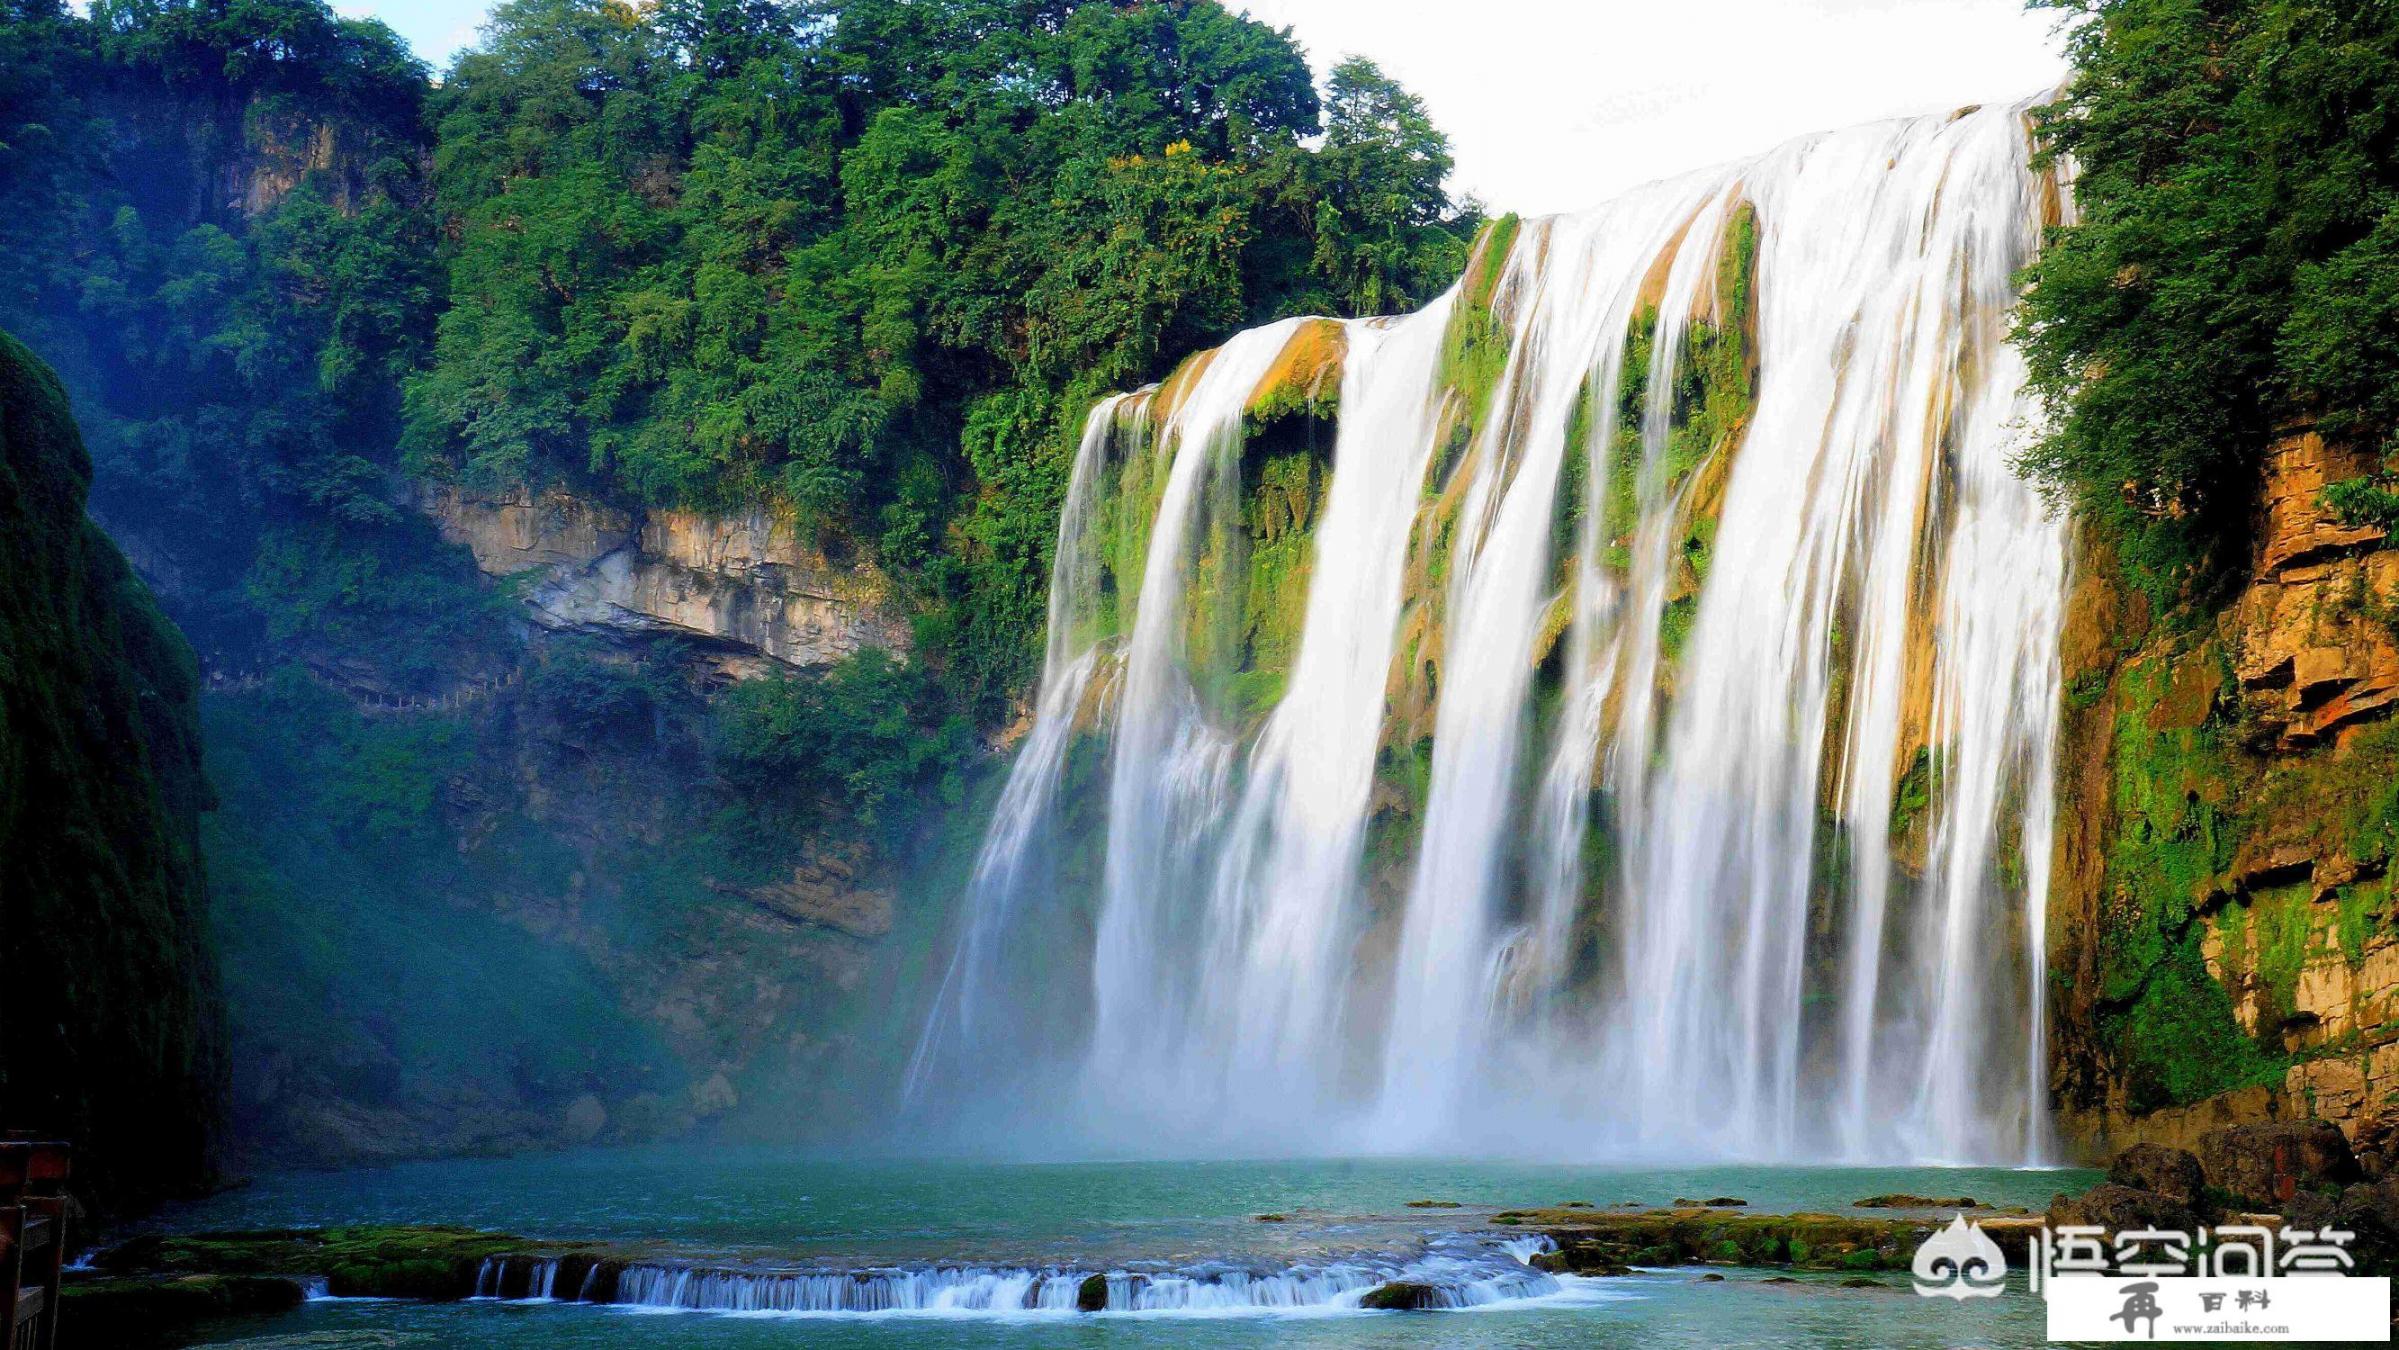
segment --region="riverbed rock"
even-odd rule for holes
[[[2190,1207],[2200,1208],[2207,1181],[2198,1157],[2187,1150],[2145,1143],[2124,1150],[2110,1164],[2107,1177],[2109,1183],[2164,1196]]]
[[[1655,1267],[1706,1263],[1742,1266],[1864,1271],[1903,1268],[1935,1226],[1923,1219],[1821,1214],[1768,1214],[1709,1209],[1675,1209],[1630,1213],[1555,1208],[1504,1212],[1492,1217],[1495,1224],[1543,1232],[1557,1246],[1556,1260],[1542,1268],[1580,1274],[1617,1274],[1627,1267]],[[1993,1238],[2009,1242],[2038,1228],[2038,1218],[1993,1218],[1982,1222]]]
[[[153,1276],[226,1275],[323,1276],[333,1295],[447,1301],[473,1296],[478,1269],[487,1258],[522,1250],[526,1244],[515,1236],[447,1226],[355,1226],[323,1229],[157,1235],[135,1239],[99,1254],[93,1263],[104,1272]]]
[[[1108,1280],[1104,1274],[1095,1273],[1085,1277],[1078,1286],[1076,1304],[1078,1311],[1092,1313],[1105,1311],[1108,1305]]]
[[[2319,1190],[2360,1180],[2362,1175],[2346,1137],[2336,1126],[2322,1119],[2240,1125],[2211,1132],[2200,1139],[2196,1155],[2209,1184],[2239,1202],[2271,1209],[2288,1204],[2304,1190]]]
[[[1437,1291],[1430,1285],[1415,1282],[1395,1281],[1377,1287],[1369,1291],[1362,1297],[1359,1305],[1362,1309],[1380,1311],[1422,1311],[1436,1309],[1439,1305]]]

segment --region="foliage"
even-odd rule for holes
[[[719,703],[713,752],[718,771],[748,802],[768,804],[763,824],[806,825],[829,815],[872,828],[905,821],[896,808],[930,797],[954,806],[963,797],[965,761],[974,744],[971,728],[960,714],[934,723],[942,693],[922,666],[902,664],[876,649],[848,657],[822,675],[785,674],[738,684]]]
[[[1079,4],[1048,0],[853,0],[816,6],[689,0],[648,13],[595,0],[515,0],[435,94],[434,208],[446,237],[449,296],[431,358],[408,382],[408,444],[418,466],[505,481],[566,476],[640,503],[721,507],[766,498],[793,507],[821,538],[867,545],[910,586],[976,709],[987,714],[1029,674],[1047,558],[1075,422],[1098,390],[1153,378],[1164,360],[1279,312],[1395,307],[1428,297],[1457,269],[1465,226],[1442,191],[1447,148],[1414,99],[1362,61],[1335,72],[1328,118],[1290,37],[1208,3]]]
[[[57,379],[13,339],[0,334],[0,612],[0,923],[9,935],[9,977],[0,990],[0,1116],[77,1142],[80,1193],[110,1211],[201,1188],[211,1180],[224,1077],[222,1007],[205,943],[206,901],[199,851],[199,815],[209,802],[199,757],[198,676],[192,653],[106,538],[83,517],[90,470]]]
[[[2315,419],[2328,434],[2374,443],[2399,428],[2399,157],[2391,152],[2399,117],[2399,6],[2326,0],[2034,0],[2072,16],[2065,30],[2077,71],[2063,98],[2041,117],[2049,152],[2073,158],[2078,223],[2056,232],[2031,274],[2019,334],[2052,424],[2023,462],[2100,526],[2135,542],[2122,551],[2131,568],[2172,581],[2198,570],[2211,547],[2243,523],[2267,439],[2292,420]]]

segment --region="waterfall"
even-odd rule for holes
[[[1855,127],[1638,190],[1593,211],[1490,228],[1450,294],[1394,320],[1290,320],[1242,333],[1145,391],[1104,401],[1086,421],[1059,530],[1047,657],[1035,709],[968,888],[957,947],[909,1072],[912,1097],[938,1084],[948,1108],[1117,1148],[1538,1151],[1547,1155],[2023,1162],[2047,1150],[2042,971],[2068,526],[2011,468],[2036,413],[2008,333],[2017,277],[2069,185],[2032,161],[2023,105]],[[1071,918],[1064,931],[1025,923],[1033,899]],[[1070,882],[1039,858],[1098,853]],[[1062,774],[1078,749],[1105,772]]]

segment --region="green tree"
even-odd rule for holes
[[[2041,118],[2049,149],[2075,163],[2078,223],[2057,233],[2032,271],[2020,331],[2035,387],[2049,405],[2052,429],[2025,456],[2027,466],[2124,541],[2141,571],[2177,575],[2245,519],[2264,445],[2294,419],[2314,419],[2330,434],[2378,443],[2399,426],[2399,5],[2318,0],[2039,0],[2071,16],[2065,30],[2077,70],[2063,98]]]

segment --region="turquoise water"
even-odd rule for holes
[[[792,1270],[989,1267],[1271,1274],[1361,1263],[1383,1269],[1453,1253],[1514,1268],[1498,1245],[1511,1234],[1483,1223],[1491,1209],[1575,1202],[1663,1205],[1681,1197],[1741,1196],[1757,1210],[1850,1212],[1856,1198],[1901,1191],[2039,1208],[2057,1191],[2088,1185],[2090,1173],[1985,1169],[1623,1168],[1413,1160],[1022,1163],[832,1159],[764,1149],[641,1149],[278,1176],[167,1215],[167,1226],[192,1230],[380,1222],[462,1223],[544,1239],[640,1242],[677,1261]],[[2018,1287],[1999,1300],[1920,1300],[1899,1274],[1870,1289],[1842,1288],[1836,1276],[1766,1284],[1771,1272],[1672,1270],[1604,1280],[1565,1279],[1546,1292],[1466,1310],[1426,1314],[1365,1313],[1349,1308],[1194,1310],[1083,1315],[1032,1311],[749,1314],[487,1301],[445,1306],[329,1301],[218,1333],[203,1343],[224,1345],[586,1347],[1206,1345],[1435,1346],[2038,1345],[2041,1306]],[[1462,1209],[1408,1209],[1412,1199],[1455,1200]]]

